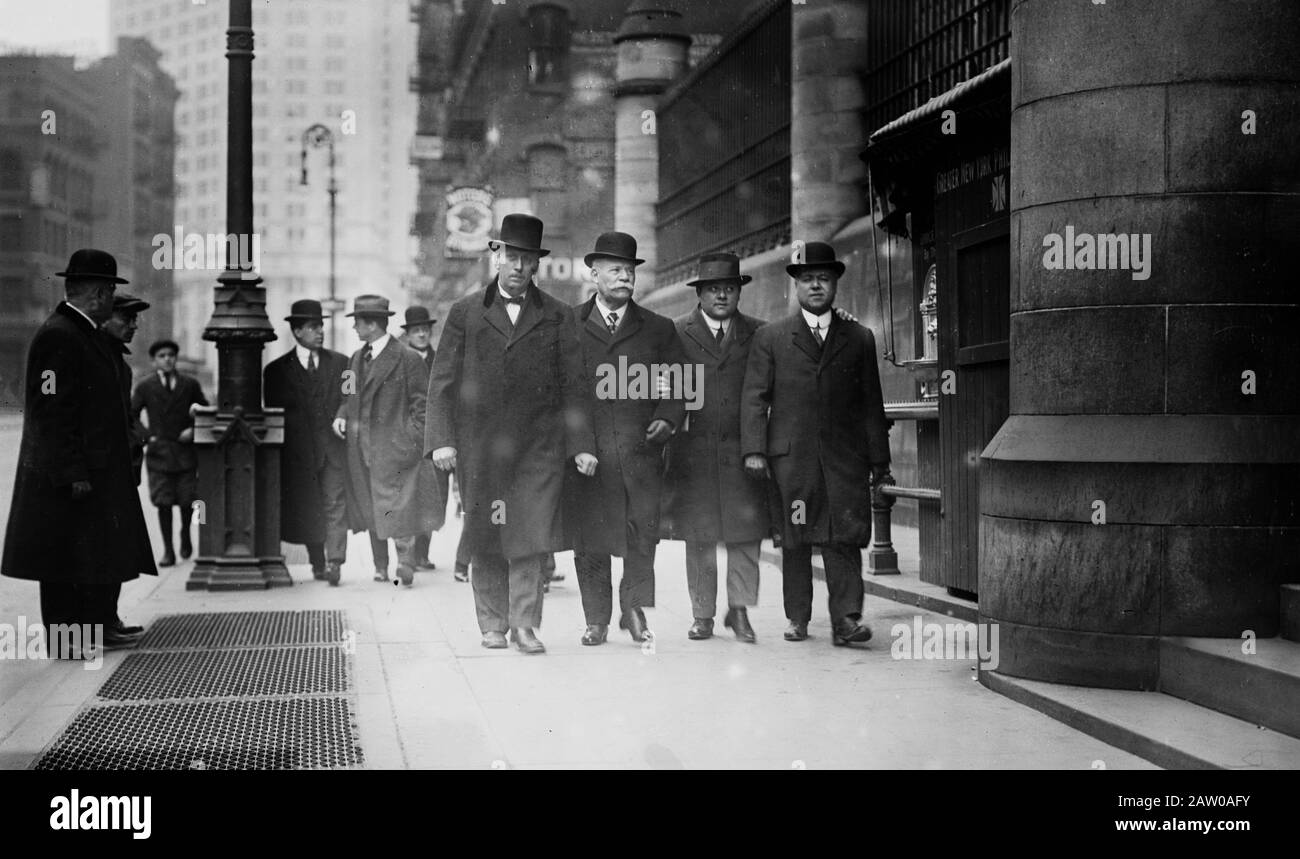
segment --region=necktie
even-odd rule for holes
[[[819,346],[823,346],[825,341],[820,324],[818,324],[814,329],[814,335],[817,342]]]
[[[174,380],[174,375],[169,373],[170,374],[166,374],[166,386],[169,391],[174,390],[175,385]]]
[[[317,369],[316,357],[314,352],[309,352],[309,356],[307,368],[309,373],[314,374]]]
[[[724,339],[725,335],[725,330],[720,324],[715,331],[715,342],[719,345],[721,345]]]
[[[616,333],[618,324],[618,317],[616,313],[610,312],[607,317],[608,321],[607,325],[610,335]]]

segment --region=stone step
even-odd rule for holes
[[[1300,583],[1288,583],[1281,586],[1281,600],[1280,604],[1281,626],[1280,634],[1283,638],[1293,641],[1300,642]]]
[[[993,672],[981,672],[981,679],[987,687],[1094,737],[1168,769],[1288,770],[1300,767],[1300,740],[1241,720],[1163,693],[1079,687],[1010,677]],[[1093,768],[1103,768],[1108,763],[1103,759],[1092,762]]]
[[[1251,648],[1242,639],[1203,638],[1163,638],[1160,650],[1160,691],[1300,739],[1300,643],[1279,638],[1255,639]],[[1252,653],[1243,653],[1243,649],[1254,649]]]

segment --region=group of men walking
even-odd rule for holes
[[[820,548],[826,571],[833,644],[850,645],[872,637],[862,618],[861,548],[869,543],[871,490],[887,473],[889,449],[873,335],[833,305],[844,266],[829,245],[812,241],[788,268],[801,309],[771,325],[739,312],[742,289],[750,280],[733,254],[714,253],[700,259],[695,310],[671,321],[633,300],[639,258],[633,236],[607,231],[585,258],[597,289],[592,297],[572,308],[539,289],[534,279],[544,248],[541,220],[512,213],[489,246],[496,277],[451,306],[436,355],[429,342],[435,321],[423,307],[407,308],[401,340],[388,329],[394,313],[383,296],[359,295],[349,316],[363,346],[349,357],[323,347],[324,316],[319,301],[296,301],[287,320],[296,345],[264,368],[265,403],[285,410],[281,514],[282,540],[306,545],[314,577],[338,586],[347,557],[347,531],[369,532],[376,581],[389,581],[389,539],[397,546],[397,582],[410,586],[417,570],[429,569],[430,534],[442,527],[453,473],[465,516],[455,575],[471,581],[483,647],[545,652],[537,633],[555,552],[573,549],[586,626],[581,644],[603,645],[613,618],[612,557],[622,557],[618,624],[637,643],[652,636],[644,610],[655,606],[655,555],[660,538],[685,540],[692,641],[713,636],[720,568],[725,571],[726,625],[744,643],[757,640],[746,610],[758,602],[760,541],[771,535],[780,542],[787,641],[804,641],[812,613],[811,551]],[[102,622],[117,642],[139,633],[116,617],[119,582],[155,570],[129,469],[147,443],[151,494],[167,539],[162,565],[173,563],[170,507],[182,507],[181,557],[189,557],[189,505],[193,500],[192,406],[207,403],[196,382],[175,374],[176,344],[164,340],[150,348],[157,372],[130,393],[130,374],[122,358],[144,301],[112,292],[119,282],[111,255],[79,250],[65,273],[67,297],[37,334],[29,356],[23,441],[2,573],[41,581],[45,622],[74,617]],[[88,524],[71,540],[49,529],[71,518]],[[46,369],[59,377],[58,392],[42,390]],[[610,380],[610,374],[640,374],[640,385]],[[691,380],[699,396],[686,396],[683,379]]]

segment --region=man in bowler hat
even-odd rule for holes
[[[122,582],[156,572],[136,485],[130,474],[129,418],[121,390],[120,357],[98,328],[111,317],[114,290],[128,281],[117,276],[115,257],[99,249],[76,250],[63,272],[65,297],[35,334],[28,352],[22,434],[0,574],[40,582],[41,615],[48,635],[51,625],[88,625],[99,641],[81,642],[80,652],[56,652],[51,655],[75,658],[89,656],[97,643],[108,649],[133,645],[139,638],[121,631],[115,602]]]
[[[431,344],[433,326],[437,321],[424,306],[414,305],[405,310],[405,320],[402,326],[405,344],[419,354],[430,376],[436,353]],[[449,494],[451,474],[438,470],[430,461],[422,459],[422,468],[429,473],[425,476],[436,490],[439,501],[435,514],[435,525],[433,530],[440,530],[445,521],[446,500]],[[428,558],[431,541],[431,533],[425,533],[418,536],[413,550],[417,571],[433,571],[437,566]]]
[[[789,624],[784,636],[788,642],[807,639],[812,607],[811,548],[819,546],[825,567],[833,645],[842,646],[868,641],[872,632],[862,621],[864,591],[861,576],[861,547],[869,545],[871,528],[871,487],[887,472],[890,455],[873,332],[832,312],[838,284],[845,267],[829,244],[809,241],[802,261],[786,267],[794,281],[800,308],[795,314],[759,329],[753,338],[743,386],[741,439],[746,471],[757,478],[773,476],[782,498],[782,556],[784,606]]]
[[[193,407],[208,404],[198,381],[177,371],[176,364],[179,348],[174,340],[162,339],[152,344],[148,350],[156,371],[137,385],[131,401],[131,418],[136,421],[143,410],[147,415],[149,435],[145,456],[151,500],[157,510],[165,550],[158,566],[167,567],[176,563],[173,541],[172,506],[180,508],[180,557],[187,560],[193,552],[190,528],[193,504],[197,497],[197,455],[193,446]]]
[[[542,620],[544,556],[566,548],[561,498],[566,474],[577,473],[588,479],[597,472],[595,445],[586,411],[581,353],[571,309],[538,288],[533,279],[541,257],[550,252],[542,246],[543,222],[527,214],[509,214],[503,219],[499,239],[489,242],[497,275],[485,288],[456,301],[448,314],[430,382],[425,452],[444,471],[455,469],[465,510],[465,537],[473,566],[472,585],[484,648],[507,648],[507,628],[520,652],[537,655],[546,649],[535,633]]]
[[[703,369],[701,408],[690,413],[685,427],[668,442],[662,532],[666,538],[685,540],[687,581],[694,619],[687,636],[693,641],[711,638],[716,610],[719,543],[725,553],[727,608],[724,624],[742,642],[753,643],[756,637],[746,611],[758,601],[760,545],[771,529],[766,485],[745,475],[741,454],[740,423],[742,385],[753,336],[766,323],[738,311],[742,287],[753,279],[740,273],[738,256],[730,253],[713,253],[701,257],[697,278],[687,283],[697,289],[698,307],[673,320],[688,363]]]
[[[281,457],[281,540],[306,546],[313,577],[337,587],[346,558],[347,538],[347,515],[345,495],[347,472],[345,442],[333,433],[331,426],[341,404],[347,356],[324,348],[324,313],[320,301],[306,299],[294,302],[286,319],[295,342],[293,349],[268,363],[264,371],[264,399],[267,406],[284,408],[285,434]]]
[[[654,606],[654,562],[658,540],[664,445],[682,422],[686,407],[680,395],[660,397],[657,383],[642,396],[625,395],[601,396],[594,381],[624,367],[649,373],[653,365],[684,367],[685,361],[672,320],[638,306],[632,298],[636,266],[645,261],[636,257],[636,240],[626,233],[611,231],[598,237],[593,251],[584,257],[596,281],[597,293],[576,308],[576,326],[581,340],[585,374],[589,380],[588,398],[601,468],[594,481],[570,481],[566,524],[571,530],[575,551],[575,563],[587,627],[580,641],[591,647],[605,643],[612,614],[612,555],[624,558],[619,590],[620,626],[638,643],[651,636],[643,610]]]
[[[336,435],[347,440],[347,509],[351,531],[369,531],[376,581],[388,581],[388,539],[394,540],[398,555],[397,578],[404,586],[412,586],[415,569],[414,547],[417,536],[433,530],[436,492],[421,464],[426,412],[427,371],[418,354],[391,335],[387,329],[392,312],[387,299],[376,295],[361,295],[354,300],[354,329],[364,345],[351,356],[348,367],[350,376],[343,388],[343,398],[334,423]]]

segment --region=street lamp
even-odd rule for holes
[[[335,247],[336,243],[336,208],[337,186],[335,176],[335,164],[334,135],[328,127],[318,123],[305,130],[302,136],[301,163],[301,186],[308,185],[307,171],[307,150],[309,145],[313,148],[328,147],[328,160],[329,176],[327,189],[329,197],[329,294],[328,301],[324,303],[330,315],[329,348],[336,351],[335,313],[339,308],[336,291]]]

